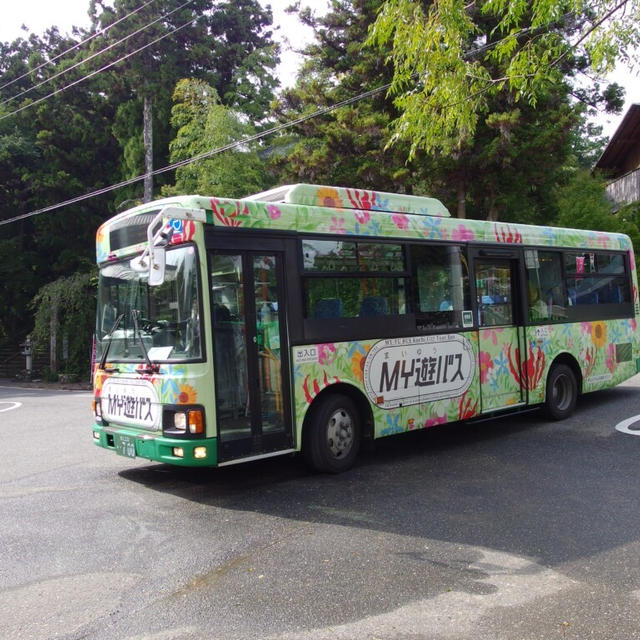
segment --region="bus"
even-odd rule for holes
[[[98,293],[92,430],[95,444],[123,456],[185,466],[220,466],[300,452],[314,470],[336,473],[352,467],[362,443],[393,434],[542,407],[553,421],[570,416],[580,394],[611,387],[635,375],[640,367],[637,325],[640,312],[634,255],[630,239],[622,234],[453,218],[437,199],[349,188],[300,184],[280,187],[242,199],[180,196],[141,205],[107,220],[97,231]]]

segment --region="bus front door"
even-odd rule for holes
[[[291,422],[288,414],[287,387],[282,380],[287,366],[283,295],[283,254],[273,251],[217,251],[209,252],[216,413],[218,440],[218,462],[223,463],[286,450],[292,447]]]
[[[486,413],[526,403],[526,381],[522,380],[524,373],[521,365],[524,343],[524,331],[519,320],[518,287],[518,260],[516,254],[510,255],[505,254],[504,257],[476,257],[474,261],[479,332],[478,337],[479,346],[478,365],[480,380],[482,413]]]

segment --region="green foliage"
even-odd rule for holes
[[[254,132],[250,126],[241,122],[239,115],[220,103],[216,90],[201,80],[183,79],[177,83],[174,93],[174,104],[170,121],[177,132],[170,144],[171,162],[178,162],[224,146],[246,137]],[[256,152],[247,145],[241,150],[231,149],[176,169],[175,186],[163,190],[166,195],[177,193],[194,193],[240,197],[261,191],[265,186],[265,176],[263,163]]]
[[[48,346],[52,327],[52,316],[57,317],[57,343],[61,351],[64,338],[68,339],[68,358],[62,364],[64,372],[77,375],[85,379],[89,377],[91,343],[95,325],[96,288],[97,276],[93,273],[77,273],[71,276],[61,278],[42,286],[30,304],[35,311],[35,326],[31,335],[35,348]]]
[[[640,251],[640,203],[626,206],[614,212],[610,203],[605,196],[605,184],[600,178],[592,176],[588,171],[580,170],[575,173],[565,186],[559,189],[558,198],[558,216],[555,222],[560,226],[573,228],[588,229],[626,234],[631,238],[636,256]]]
[[[403,143],[389,147],[388,126],[397,113],[390,99],[381,91],[372,97],[338,109],[327,115],[307,120],[276,142],[270,160],[276,183],[307,182],[376,189],[384,191],[427,194],[432,191],[429,181],[431,161],[423,157],[407,162],[408,146]],[[275,111],[281,121],[289,121],[304,113],[314,112],[318,107],[332,104],[389,83],[392,71],[385,66],[377,51],[362,48],[362,44],[381,4],[381,0],[333,0],[327,15],[315,17],[308,11],[299,11],[299,18],[314,30],[315,40],[305,49],[306,59],[294,87],[283,92]]]
[[[34,89],[35,80],[45,80],[61,70],[59,65],[50,64],[19,79],[21,75],[60,53],[76,42],[52,29],[41,37],[31,35],[27,41],[20,38],[12,43],[0,43],[0,70],[1,78],[0,101],[7,101],[0,109],[0,115],[7,115],[0,122],[0,220],[22,215],[45,206],[60,202],[115,182],[118,147],[110,132],[114,109],[106,94],[96,90],[92,82],[83,83],[24,110],[12,113],[45,96],[57,87],[77,79],[75,72]],[[14,343],[22,340],[31,329],[33,320],[27,310],[29,302],[43,284],[60,276],[67,276],[93,262],[95,253],[95,228],[112,213],[108,200],[103,197],[92,199],[61,211],[23,220],[0,228],[0,322],[4,327],[8,340]]]
[[[170,153],[169,144],[174,136],[170,121],[171,99],[175,84],[182,78],[200,79],[214,87],[223,105],[245,114],[255,121],[261,121],[266,117],[277,81],[274,74],[278,60],[278,51],[269,28],[272,21],[270,9],[262,7],[258,0],[237,0],[233,1],[195,0],[189,3],[178,0],[159,0],[142,8],[137,0],[116,0],[112,3],[101,0],[92,0],[90,12],[97,27],[113,26],[104,38],[95,39],[93,48],[97,50],[126,38],[126,43],[114,47],[108,54],[115,61],[124,54],[136,50],[140,51],[114,67],[102,80],[105,89],[117,97],[118,107],[113,130],[122,150],[121,178],[130,178],[169,164]],[[121,192],[120,200],[133,199],[141,193],[140,184]],[[143,129],[152,133],[152,149],[144,143]],[[165,174],[153,177],[160,186],[171,178]],[[145,151],[152,152],[152,164],[147,166]],[[135,9],[135,14],[118,23],[114,24]],[[143,104],[150,106],[149,110],[143,110]],[[152,115],[143,119],[143,113]]]
[[[418,151],[451,153],[472,144],[482,116],[495,110],[496,100],[511,109],[517,104],[535,107],[552,92],[556,91],[586,60],[596,73],[610,70],[618,59],[631,56],[640,39],[640,30],[637,18],[640,0],[630,0],[625,2],[582,0],[563,2],[556,0],[492,0],[470,4],[457,0],[446,0],[433,3],[419,0],[385,0],[367,43],[377,46],[394,66],[393,89],[401,114],[394,124],[394,140],[410,140],[412,157]]]
[[[272,14],[256,0],[194,0],[181,8],[183,0],[157,0],[104,33],[98,31],[142,6],[137,0],[89,0],[88,5],[93,22],[89,31],[75,30],[73,37],[62,36],[56,28],[8,43],[0,42],[0,153],[0,221],[79,196],[143,173],[144,159],[142,104],[147,96],[153,100],[153,166],[160,167],[169,164],[169,141],[175,136],[170,122],[171,94],[179,77],[207,79],[217,90],[225,106],[258,121],[265,119],[277,80],[273,73],[279,57],[270,29]],[[0,227],[0,324],[11,342],[23,340],[34,319],[26,312],[29,302],[46,282],[84,271],[95,259],[95,229],[121,206],[130,206],[142,192],[137,184],[109,195],[93,198],[64,209]],[[87,80],[80,79],[167,34],[176,27],[176,32]],[[87,62],[81,61],[165,15],[161,20]],[[50,93],[72,83],[74,87],[47,98]],[[171,181],[169,173],[157,177],[157,182]],[[74,53],[53,59],[74,45]],[[88,35],[98,35],[82,45]]]

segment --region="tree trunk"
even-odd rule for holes
[[[58,319],[58,301],[55,297],[52,301],[50,328],[50,369],[51,373],[57,373],[57,341]]]
[[[498,209],[496,205],[496,196],[494,190],[490,188],[489,195],[487,218],[488,221],[494,221],[494,222],[498,220]]]
[[[145,93],[143,105],[143,137],[145,164],[144,193],[144,203],[152,201],[153,197],[153,149],[152,116],[152,104],[151,97]]]
[[[458,178],[457,187],[457,217],[462,219],[466,219],[466,193],[465,182],[464,178],[461,174]]]

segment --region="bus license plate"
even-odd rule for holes
[[[131,458],[136,458],[135,443],[135,438],[131,436],[114,434],[114,440],[116,453],[123,456]]]

